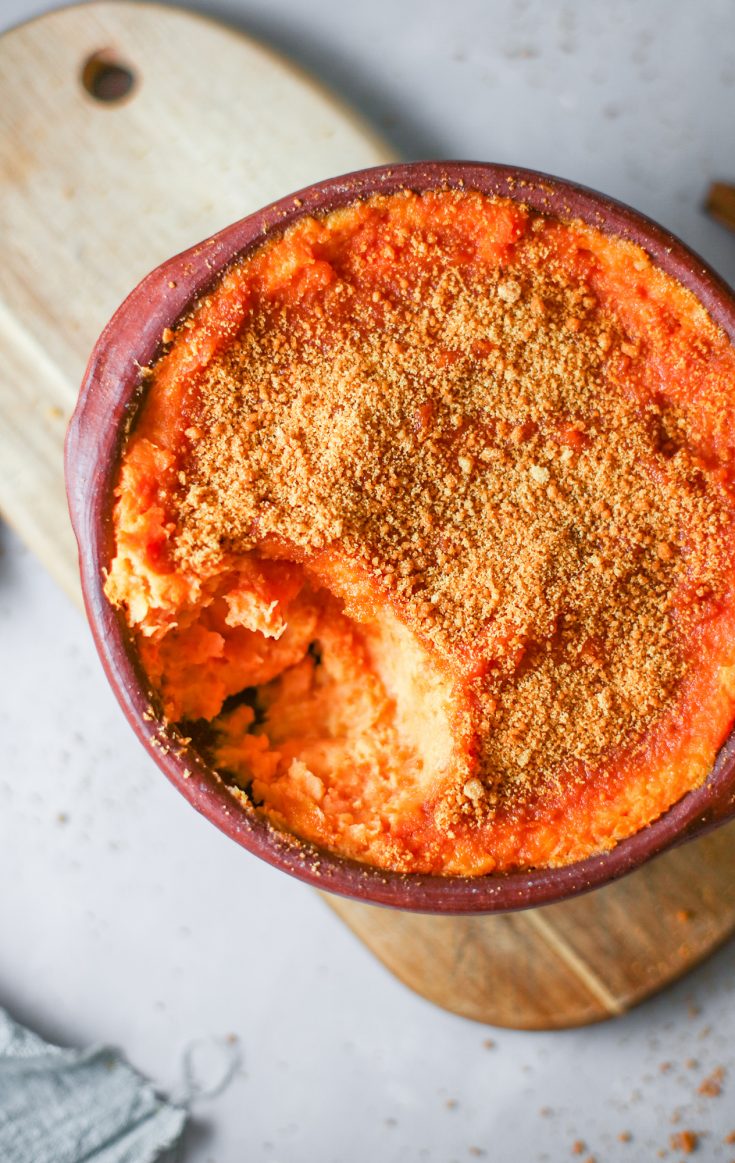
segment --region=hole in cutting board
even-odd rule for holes
[[[93,99],[105,104],[118,103],[130,95],[136,83],[135,73],[109,50],[102,50],[89,56],[81,68],[81,82],[84,88]]]

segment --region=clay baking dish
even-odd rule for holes
[[[84,599],[94,638],[109,681],[130,724],[156,763],[192,805],[235,841],[273,865],[316,887],[367,902],[424,912],[458,914],[505,911],[557,901],[603,885],[631,871],[658,854],[735,816],[735,731],[726,741],[706,782],[654,822],[604,854],[564,867],[481,877],[437,876],[390,873],[332,855],[275,830],[265,819],[241,806],[199,754],[171,728],[151,717],[147,686],[134,657],[123,617],[110,606],[103,592],[104,572],[112,554],[112,492],[120,448],[140,396],[141,371],[159,356],[162,331],[176,323],[226,266],[301,216],[324,213],[370,194],[460,186],[510,198],[564,219],[578,218],[603,231],[633,241],[645,249],[657,265],[691,290],[735,343],[735,295],[719,277],[675,237],[640,214],[600,194],[553,177],[499,165],[455,162],[410,164],[370,169],[313,185],[246,218],[156,269],[133,291],[109,323],[92,353],[66,441],[66,479],[71,516],[78,543]]]

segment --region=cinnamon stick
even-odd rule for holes
[[[721,182],[715,182],[710,186],[705,203],[705,210],[715,219],[730,229],[735,230],[735,185]]]

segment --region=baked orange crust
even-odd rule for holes
[[[566,864],[606,849],[645,826],[705,778],[735,718],[735,352],[696,299],[630,243],[470,191],[378,196],[317,220],[307,217],[230,269],[165,343],[122,457],[114,514],[116,549],[105,587],[109,599],[124,610],[145,670],[168,719],[188,724],[234,794],[280,827],[333,851],[391,870],[470,874]]]

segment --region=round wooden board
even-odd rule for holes
[[[88,356],[101,330],[124,297],[154,266],[258,208],[321,177],[391,160],[387,147],[353,114],[295,68],[256,43],[205,18],[168,7],[111,0],[58,10],[0,37],[0,191],[5,249],[0,267],[0,343],[4,363],[0,402],[0,509],[68,591],[77,588],[76,552],[64,500],[61,446]],[[119,101],[97,101],[83,85],[94,79],[95,62],[126,68],[134,78],[131,92]]]
[[[7,250],[0,271],[0,343],[4,373],[0,383],[0,509],[75,601],[79,599],[76,552],[68,521],[62,475],[63,435],[88,354],[102,327],[126,293],[156,264],[256,208],[315,180],[390,160],[390,150],[354,115],[292,66],[238,33],[176,9],[114,0],[53,12],[0,38],[0,183]],[[385,965],[411,988],[447,1009],[487,1023],[520,1028],[563,1028],[617,1015],[685,973],[735,930],[735,825],[665,856],[626,879],[586,897],[526,913],[495,917],[436,918],[382,910],[334,898],[323,898]],[[82,82],[94,89],[100,68],[112,64],[130,72],[134,87],[118,101],[98,101]]]
[[[405,984],[437,1005],[487,1024],[522,1029],[557,1029],[588,1024],[618,1016],[682,976],[723,943],[735,931],[735,823],[651,861],[646,867],[607,887],[563,903],[511,914],[470,918],[387,913],[382,909],[333,898],[330,904],[377,957]]]

